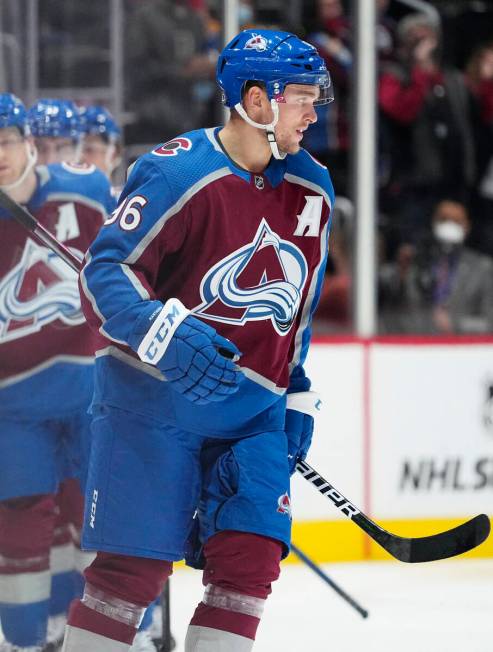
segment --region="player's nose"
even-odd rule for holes
[[[316,122],[317,122],[318,118],[315,108],[313,105],[311,105],[306,116],[307,126]]]

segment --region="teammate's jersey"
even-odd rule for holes
[[[95,345],[93,333],[86,323],[81,309],[76,274],[69,266],[9,216],[4,210],[0,208],[0,414],[39,417],[64,414],[89,404],[92,391],[93,359]],[[115,206],[106,177],[94,168],[61,163],[48,166],[40,166],[36,169],[37,187],[26,207],[56,238],[70,248],[81,260],[105,219]]]
[[[223,436],[283,426],[286,390],[294,377],[300,377],[310,337],[311,319],[322,285],[327,251],[330,209],[334,198],[328,171],[303,150],[282,160],[273,159],[262,173],[254,174],[236,166],[221,147],[217,128],[192,132],[176,138],[140,158],[132,167],[118,207],[90,248],[81,280],[84,310],[89,322],[100,332],[101,342],[97,357],[96,402],[104,402],[174,423],[184,429]],[[167,384],[159,370],[142,362],[127,344],[135,341],[135,329],[171,296],[177,298],[198,317],[235,343],[243,354],[239,363],[246,377],[238,392],[222,402],[190,409],[190,403]]]

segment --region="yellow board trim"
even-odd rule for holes
[[[317,563],[392,559],[393,558],[371,539],[356,525],[348,520],[338,521],[302,521],[293,523],[292,538],[293,542]],[[379,525],[397,535],[417,537],[430,535],[453,528],[471,518],[469,517],[450,519],[437,519],[378,520]],[[493,534],[482,545],[460,557],[479,558],[493,557]],[[286,563],[295,563],[299,561],[293,553],[287,558]]]

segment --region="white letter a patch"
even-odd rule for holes
[[[297,215],[298,223],[297,227],[293,235],[298,236],[318,237],[319,235],[321,217],[323,200],[323,196],[305,196],[306,204],[301,214]]]

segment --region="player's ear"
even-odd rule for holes
[[[243,99],[243,103],[247,113],[252,112],[257,116],[259,112],[263,111],[269,103],[265,90],[259,86],[253,85],[246,92]]]

